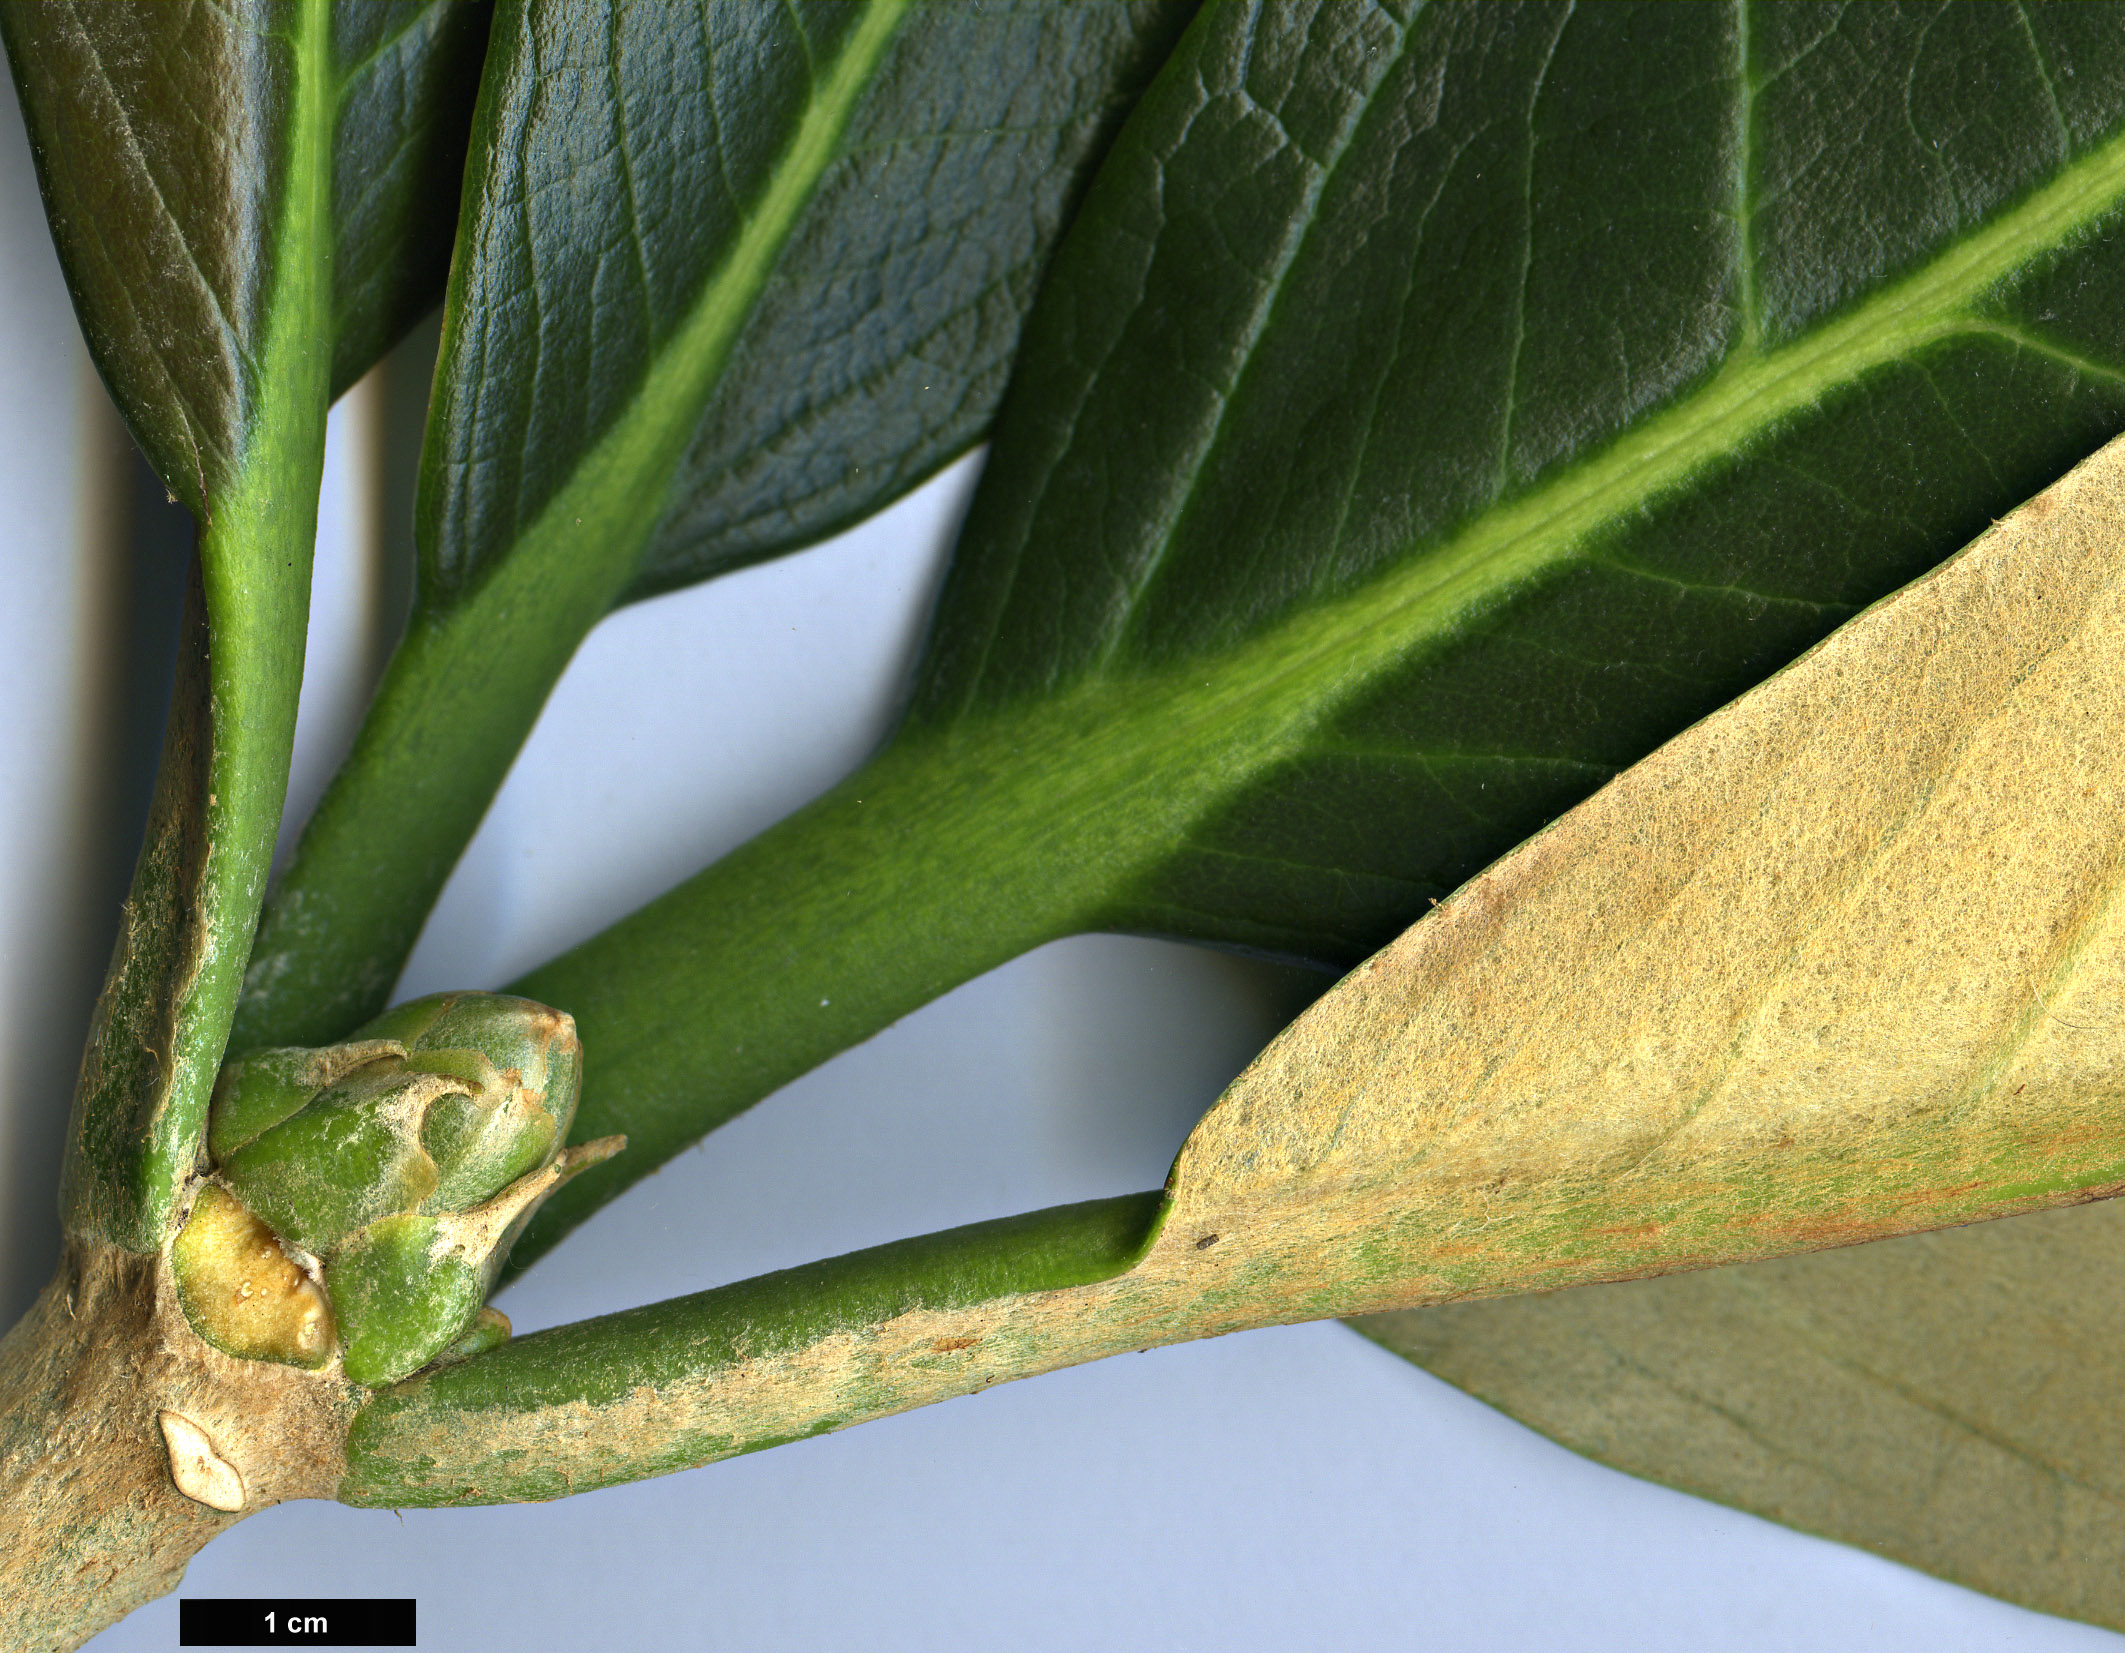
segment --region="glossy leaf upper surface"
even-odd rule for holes
[[[298,77],[292,40],[269,4],[218,7],[75,4],[11,5],[1,14],[52,230],[92,355],[156,472],[198,515],[235,472],[260,393],[252,365],[263,338],[274,285],[275,224],[287,191],[285,146]]]
[[[333,277],[335,395],[358,379],[409,326],[441,300],[454,236],[460,181],[492,8],[485,0],[338,0],[333,9],[333,49],[339,86],[333,186],[336,224]]]
[[[631,594],[677,586],[828,536],[880,507],[981,437],[1003,393],[1024,321],[1049,253],[1097,158],[1194,11],[1193,0],[1080,4],[932,8],[918,15],[852,122],[838,163],[819,184],[708,402]]]
[[[257,3],[223,7],[37,0],[0,10],[51,225],[93,357],[158,475],[199,514],[231,477],[265,391],[257,379],[275,278],[276,226],[287,191],[285,142],[298,75],[292,56],[294,8]],[[334,389],[350,384],[417,316],[440,299],[488,7],[449,0],[342,0],[330,9],[334,81]]]
[[[1350,963],[1601,780],[1936,560],[2125,423],[2124,262],[2116,209],[2125,167],[2125,14],[2098,8],[1368,7],[1232,7],[1198,32],[1132,121],[1061,253],[956,560],[917,697],[918,725],[960,724],[1088,682],[1170,682],[1180,702],[1269,693],[1294,736],[1190,825],[1183,841],[1115,904],[1119,924]]]
[[[2117,442],[1992,528],[1970,548],[1659,750],[1469,884],[1313,1005],[1225,1094],[1183,1146],[1154,1215],[1115,1234],[1093,1208],[1056,1211],[823,1263],[526,1339],[507,1360],[394,1392],[357,1426],[345,1497],[386,1503],[534,1497],[686,1466],[1119,1350],[1375,1304],[1485,1296],[1829,1245],[2113,1192],[2125,1183],[2125,1031],[2112,1011],[2124,986],[2125,576],[2115,550],[2125,506],[2125,441]],[[1601,1455],[2052,1607],[2117,1615],[2118,1536],[2109,1425],[2076,1426],[2106,1404],[2113,1338],[2074,1310],[2077,1279],[2116,1225],[1986,1225],[1919,1250],[1867,1247],[1776,1275],[1742,1272],[1393,1318],[1374,1334]],[[1090,1266],[1074,1281],[1025,1265],[1040,1256]]]
[[[528,980],[523,990],[572,1010],[598,1057],[581,1128],[629,1134],[630,1155],[565,1190],[534,1227],[526,1251],[732,1113],[983,968],[1073,930],[1137,929],[1349,966],[1609,777],[1941,559],[2125,426],[2125,12],[2084,8],[1418,7],[1226,5],[1200,17],[1123,129],[1055,256],[938,611],[907,724],[882,756],[838,791]]]
[[[238,1036],[243,1045],[328,1042],[380,1008],[437,893],[578,641],[615,602],[800,546],[893,497],[974,440],[988,417],[1047,249],[1093,158],[1189,13],[1186,4],[1038,3],[982,10],[875,0],[856,5],[617,6],[574,0],[499,9],[480,107],[419,491],[420,590],[414,622],[345,770],[314,816],[267,918]]]
[[[805,174],[794,138],[870,7],[833,4],[635,9],[591,4],[505,8],[465,230],[464,277],[446,339],[422,494],[425,597],[435,602],[492,569],[630,411],[652,393],[658,364],[705,345],[713,357],[687,395],[658,411],[690,438],[683,457],[643,480],[670,500],[648,543],[582,550],[632,560],[642,591],[683,583],[815,539],[909,487],[977,438],[997,398],[1038,269],[1085,171],[1192,7],[1138,3],[919,8],[901,19],[847,87],[840,135]],[[764,210],[789,216],[782,243],[747,250],[744,231]],[[702,342],[686,326],[704,307],[730,312],[730,324]]]

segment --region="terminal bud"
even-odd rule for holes
[[[371,1387],[393,1382],[466,1342],[499,1341],[481,1309],[510,1246],[545,1196],[575,1172],[619,1150],[622,1137],[563,1150],[580,1085],[581,1053],[571,1017],[531,1001],[495,994],[455,992],[394,1008],[335,1047],[259,1050],[225,1066],[211,1104],[207,1141],[213,1169],[171,1251],[180,1302],[201,1336],[232,1355],[318,1367],[340,1354],[348,1378]]]

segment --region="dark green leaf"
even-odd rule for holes
[[[447,273],[468,135],[492,9],[486,0],[334,0],[332,23],[338,103],[333,182],[336,237],[333,269],[334,395],[352,384],[420,317],[440,301]]]
[[[2108,231],[2125,101],[2125,13],[1612,7],[1426,11],[1404,35],[1388,19],[1232,18],[1197,90],[1150,108],[1057,273],[1075,303],[1044,308],[1029,338],[1028,367],[939,616],[916,722],[950,724],[1087,682],[1154,679],[1215,660],[1226,682],[1303,651],[1311,679],[1274,697],[1295,735],[1118,895],[1114,923],[1349,964],[1608,775],[1960,544],[2125,422],[2117,312],[2125,261]]]
[[[297,82],[284,59],[286,7],[174,7],[140,3],[76,5],[66,0],[10,0],[0,15],[55,238],[93,356],[158,475],[200,515],[203,491],[224,486],[262,390],[250,353],[262,336],[276,272],[272,231],[287,189],[284,137]],[[442,293],[465,143],[490,7],[449,0],[337,0],[331,9],[333,134],[333,390],[355,380]]]
[[[1136,109],[1057,254],[939,612],[909,723],[887,752],[838,791],[524,985],[576,1015],[593,1062],[578,1131],[628,1133],[631,1152],[556,1198],[519,1256],[757,1097],[969,976],[1051,936],[1101,927],[1150,930],[1347,964],[1613,773],[1948,553],[2125,424],[2125,11],[2086,9],[1229,6],[1204,17]]]
[[[849,162],[822,181],[710,398],[629,596],[687,584],[825,538],[875,511],[981,438],[1001,397],[1044,260],[1096,159],[1194,11],[1194,1],[947,8],[916,20],[922,34],[881,65],[880,84],[855,117],[843,148]]]
[[[2125,1180],[2125,1027],[2111,1011],[2125,977],[2125,854],[2115,828],[2125,789],[2125,586],[2116,552],[2125,463],[2121,438],[1988,531],[1963,553],[1674,740],[1458,892],[1317,1002],[1226,1090],[1174,1159],[1157,1219],[1125,1270],[1071,1288],[1011,1280],[988,1302],[950,1301],[955,1275],[1009,1256],[1008,1231],[948,1237],[669,1303],[528,1345],[502,1367],[377,1416],[392,1496],[538,1496],[723,1455],[1124,1349],[1287,1320],[1699,1267],[2105,1194]],[[1766,1387],[1770,1338],[1706,1338],[1696,1363]],[[863,1315],[836,1321],[853,1275],[876,1281],[889,1254],[911,1264]],[[1867,1293],[1869,1323],[1895,1320],[1911,1293]],[[1853,1416],[1836,1411],[1821,1442],[1834,1455]]]
[[[238,1043],[315,1042],[339,1035],[380,1006],[431,904],[575,644],[613,603],[804,545],[895,496],[976,439],[994,406],[1040,266],[1085,171],[1188,13],[1187,5],[1042,3],[983,9],[898,4],[614,8],[594,0],[500,11],[471,167],[419,504],[422,589],[413,625],[346,773],[323,803],[267,918]]]
[[[279,263],[276,229],[290,188],[288,138],[304,88],[284,16],[261,4],[233,8],[74,4],[67,0],[39,0],[0,12],[52,230],[89,349],[157,474],[203,521],[242,463],[242,446],[268,388],[251,364],[267,330]]]
[[[291,6],[13,5],[0,16],[62,262],[92,353],[152,462],[201,522],[176,693],[148,835],[84,1061],[62,1197],[69,1228],[145,1252],[157,1249],[194,1162],[262,897],[286,784],[300,676],[330,368],[334,77],[324,0]]]
[[[2125,1628],[2125,1458],[2117,1396],[2125,1374],[2125,1304],[2113,1299],[2125,1204],[2113,1202],[1744,1267],[1392,1314],[1354,1322],[1365,1334],[1577,1450],[1617,1467],[1836,1538],[2038,1609]]]

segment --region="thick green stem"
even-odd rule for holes
[[[429,588],[349,758],[318,807],[260,929],[232,1047],[328,1044],[381,1010],[423,923],[575,648],[633,580],[696,422],[783,246],[834,155],[847,122],[905,11],[905,0],[873,0],[811,101],[737,237],[624,406],[514,542],[490,555],[468,587]],[[444,377],[461,331],[468,267],[463,249],[446,305]],[[489,133],[477,125],[465,199],[481,200],[488,170],[501,164]],[[423,478],[423,581],[433,581],[439,528],[428,510],[433,479]]]
[[[1301,728],[1273,706],[1277,677],[1270,673],[1253,696],[1192,695],[1185,677],[1147,678],[1092,688],[943,731],[910,729],[849,781],[612,929],[525,978],[512,989],[575,1015],[589,1057],[575,1138],[624,1132],[630,1149],[557,1193],[518,1245],[511,1266],[521,1268],[600,1204],[754,1102],[963,982],[1056,938],[1107,927],[1193,823]]]
[[[230,1048],[330,1044],[381,1009],[435,898],[531,730],[548,692],[594,620],[603,615],[628,572],[583,559],[520,557],[460,607],[416,614],[360,730],[354,749],[318,806],[262,924]]]
[[[979,786],[953,785],[927,752],[895,749],[850,781],[689,882],[681,891],[534,974],[516,989],[570,1010],[590,1052],[576,1137],[609,1133],[603,1121],[625,1117],[629,1150],[560,1190],[515,1249],[512,1267],[521,1267],[613,1195],[766,1095],[970,978],[1094,921],[1105,885],[1098,866],[1046,834],[1015,834],[987,809]],[[910,844],[934,846],[928,854],[909,855]]]
[[[1156,1239],[1166,1202],[1154,1191],[1036,1212],[915,1238],[532,1335],[382,1392],[354,1424],[340,1500],[358,1505],[419,1506],[549,1499],[778,1445],[1003,1380],[1178,1336],[1201,1335],[1207,1320],[1171,1317],[1158,1328],[1125,1313],[1112,1324],[1048,1320],[975,1353],[984,1336],[917,1338],[911,1372],[889,1359],[827,1375],[818,1351],[872,1350],[925,1317],[1009,1317],[1124,1276]]]

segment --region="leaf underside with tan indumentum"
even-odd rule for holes
[[[594,1052],[580,1129],[629,1135],[630,1153],[578,1180],[542,1213],[517,1255],[533,1257],[602,1200],[785,1082],[979,972],[1061,935],[1112,928],[1263,950],[1347,970],[1593,788],[1947,556],[2124,427],[2125,11],[1999,8],[1231,6],[1202,13],[1127,123],[1055,256],[937,612],[906,725],[865,771],[517,988],[572,1012]],[[1981,84],[1988,120],[1963,118]]]
[[[2125,568],[2113,554],[2125,445],[2114,445],[1987,533],[1961,556],[1848,625],[1797,663],[1669,743],[1465,887],[1314,1005],[1236,1081],[1183,1146],[1162,1200],[1109,1201],[884,1249],[545,1334],[385,1393],[356,1425],[344,1497],[356,1502],[441,1503],[550,1495],[770,1444],[1061,1364],[1255,1325],[1699,1269],[2099,1198],[2125,1187],[2125,1026],[2104,1011],[2125,987],[2125,858],[2114,830],[2125,792]]]

